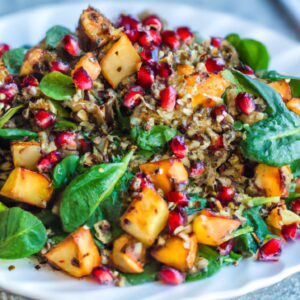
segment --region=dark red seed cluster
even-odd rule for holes
[[[218,246],[218,250],[221,256],[224,256],[229,255],[229,254],[231,251],[233,247],[233,244],[234,246],[233,240],[228,240],[230,241],[227,241]]]
[[[233,200],[233,199],[235,195],[235,189],[233,187],[221,186],[218,193],[217,198],[219,200],[223,203],[227,203]]]
[[[10,50],[10,46],[7,44],[4,43],[0,44],[0,58],[2,57],[4,53]]]
[[[132,108],[139,104],[141,100],[141,97],[143,97],[145,93],[144,89],[140,86],[136,85],[130,87],[124,97],[124,101],[123,102],[125,107],[130,108]]]
[[[171,86],[167,86],[167,87],[160,91],[160,104],[161,108],[167,111],[172,111],[174,108],[176,104],[177,97],[177,93],[175,89]]]
[[[92,88],[93,84],[93,82],[91,78],[83,67],[80,67],[74,72],[73,77],[73,81],[78,89],[83,90],[88,90]]]
[[[194,35],[190,28],[188,27],[178,27],[176,31],[177,34],[180,39],[181,40],[185,43],[188,44],[192,42]]]
[[[58,60],[54,61],[53,60],[50,64],[50,69],[52,72],[55,71],[63,73],[68,73],[70,69],[70,68],[69,64]]]
[[[242,92],[238,94],[235,100],[237,108],[243,113],[247,114],[248,115],[255,111],[256,106],[252,96],[249,94],[245,92]]]
[[[118,22],[118,26],[123,27],[125,33],[131,41],[132,42],[136,42],[139,36],[139,33],[141,26],[140,22],[136,19],[132,17],[129,15],[121,15],[119,18]]]
[[[218,122],[218,123],[222,123],[224,120],[226,116],[227,112],[226,106],[224,105],[219,105],[221,106],[217,106],[212,110],[211,114],[212,118]]]
[[[158,273],[158,280],[164,284],[171,285],[178,285],[184,282],[185,278],[184,274],[173,268],[167,267],[163,269]]]
[[[205,170],[205,169],[204,165],[202,161],[198,161],[198,162],[193,163],[190,168],[189,172],[191,177],[194,178],[195,178],[203,174]]]
[[[79,46],[78,41],[73,35],[68,34],[66,35],[65,35],[62,41],[63,45],[63,46],[65,50],[70,56],[75,57],[79,56],[81,51],[80,50]]]
[[[101,266],[102,267],[97,267],[93,269],[92,274],[93,277],[97,280],[99,284],[106,285],[112,284],[114,281],[113,275],[112,273],[108,268]]]
[[[161,31],[163,28],[163,24],[161,20],[158,16],[154,15],[150,15],[143,20],[143,24],[144,26],[148,26],[158,31]]]
[[[292,211],[299,215],[300,215],[300,198],[298,199],[296,199],[292,201],[291,206]]]
[[[295,240],[298,228],[296,223],[292,223],[294,224],[286,225],[282,226],[282,231],[281,229],[282,234],[285,239],[285,240],[290,241]]]
[[[43,173],[47,173],[52,171],[52,170],[55,166],[62,158],[62,156],[60,152],[58,151],[53,151],[51,152],[42,158],[40,160],[37,165],[39,172]]]
[[[143,87],[144,89],[148,89],[151,88],[151,87],[154,82],[155,76],[154,72],[150,66],[148,65],[143,65],[139,70],[137,76],[137,80],[139,85]]]
[[[64,131],[56,134],[54,141],[56,146],[59,148],[72,150],[77,148],[76,137],[76,133],[69,131]]]
[[[176,191],[170,191],[172,192],[168,192],[167,197],[168,202],[172,202],[176,204],[181,207],[185,207],[189,205],[189,200],[186,194],[182,192]]]
[[[14,83],[10,83],[0,87],[0,103],[9,104],[18,93],[18,86]]]
[[[277,261],[278,259],[278,257],[281,252],[281,242],[280,240],[275,238],[271,238],[271,239],[264,243],[260,248],[258,252],[258,260],[265,261]]]
[[[34,116],[36,124],[41,128],[43,129],[47,129],[55,124],[56,116],[52,113],[48,111],[44,110],[39,110]]]
[[[177,209],[177,208],[170,212],[168,222],[168,226],[170,234],[173,234],[175,231],[179,226],[183,226],[186,224],[187,218],[186,213],[181,209]]]
[[[216,48],[220,48],[222,43],[223,39],[218,37],[212,37],[211,40],[211,45]]]
[[[131,190],[136,191],[140,191],[147,187],[149,188],[153,188],[153,183],[143,174],[139,173],[132,179],[131,183],[130,188],[131,186]]]
[[[186,157],[188,150],[188,149],[185,143],[184,138],[183,136],[175,136],[171,141],[170,146],[171,150],[174,154],[175,156],[179,158],[183,158]]]
[[[225,63],[223,59],[221,58],[210,58],[206,61],[205,65],[208,72],[213,73],[217,73],[225,69]]]

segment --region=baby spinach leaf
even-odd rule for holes
[[[22,65],[27,49],[25,48],[15,48],[4,53],[3,57],[2,58],[5,65],[9,72],[13,75],[18,75],[20,69]]]
[[[248,205],[249,207],[265,205],[266,204],[278,203],[280,201],[280,197],[279,196],[277,197],[248,197],[244,199],[243,199],[242,203]]]
[[[293,174],[293,177],[296,178],[300,177],[300,158],[299,160],[295,160],[291,165],[291,169]]]
[[[77,130],[78,128],[78,127],[74,122],[64,119],[59,119],[55,124],[55,128],[54,126],[55,131],[59,131],[72,130]]]
[[[63,160],[55,166],[53,173],[53,180],[54,186],[57,190],[59,188],[68,182],[74,175],[79,162],[79,156],[75,155],[70,155],[66,157]]]
[[[185,209],[188,215],[194,214],[195,213],[201,210],[206,207],[207,203],[207,200],[205,199],[200,197],[199,194],[190,194],[188,195],[189,203],[189,207],[188,205]]]
[[[5,259],[15,259],[27,257],[32,255],[36,253],[41,250],[45,243],[47,239],[46,229],[45,228],[41,221],[30,213],[21,209],[21,208],[16,207],[7,210],[0,213],[0,258]]]
[[[40,88],[44,95],[45,95],[52,99],[59,101],[70,100],[75,93],[75,87],[73,83],[73,81],[71,77],[55,71],[48,74],[43,77],[40,83]]]
[[[0,129],[0,139],[13,140],[18,140],[22,139],[26,137],[30,139],[36,139],[38,136],[38,134],[34,132],[22,129],[10,128],[4,128]]]
[[[0,212],[4,211],[8,209],[4,204],[0,202]]]
[[[54,49],[56,48],[66,34],[71,34],[72,32],[67,28],[63,26],[57,25],[56,25],[52,27],[46,32],[46,44],[47,48]]]
[[[234,239],[234,245],[233,250],[236,251],[244,256],[251,256],[255,254],[258,248],[257,242],[254,239],[251,233],[246,233],[248,234],[241,235]]]
[[[18,105],[18,106],[11,108],[0,118],[0,128],[2,128],[16,113],[24,106],[22,105]]]
[[[268,69],[270,58],[269,53],[265,45],[258,41],[253,39],[242,39],[236,34],[231,34],[226,37],[226,39],[237,51],[239,55],[240,60],[245,64],[250,66],[255,71]]]
[[[63,194],[60,210],[60,214],[65,231],[70,232],[74,231],[78,227],[85,223],[99,205],[102,202],[108,198],[112,193],[116,185],[126,171],[130,160],[132,158],[134,150],[132,150],[125,156],[121,162],[115,163],[105,163],[91,167],[88,171],[78,176],[68,185]]]

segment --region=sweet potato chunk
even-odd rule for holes
[[[256,186],[264,191],[266,196],[269,197],[279,196],[281,197],[286,196],[288,192],[288,188],[290,184],[292,175],[291,176],[291,171],[289,166],[285,166],[280,168],[276,167],[269,166],[264,164],[259,164],[255,170],[255,182]]]
[[[18,167],[13,170],[10,174],[7,180],[1,190],[0,195],[10,198],[16,201],[22,202],[42,208],[46,207],[47,203],[50,199],[53,191],[51,184],[48,178],[41,174],[22,168]]]
[[[291,89],[289,83],[285,80],[279,80],[281,81],[277,81],[270,83],[269,82],[269,87],[270,86],[274,89],[280,94],[282,98],[285,102],[289,101],[292,97]]]
[[[300,223],[300,216],[289,210],[281,207],[275,207],[270,213],[266,219],[267,224],[271,227],[277,229],[281,230],[282,226],[285,225],[290,225],[296,223]]]
[[[126,35],[122,34],[119,40],[113,44],[113,45],[103,58],[100,63],[102,70],[103,75],[105,78],[113,88],[116,88],[121,81],[127,77],[133,74],[139,70],[141,63],[141,59],[138,53]]]
[[[168,266],[173,267],[183,272],[188,271],[193,265],[195,261],[197,250],[197,239],[195,234],[190,234],[188,241],[182,239],[182,238],[175,236],[170,238],[166,241],[165,245],[155,247],[151,252],[151,255],[158,261]]]
[[[293,98],[289,101],[288,101],[286,105],[288,109],[292,111],[298,115],[300,116],[300,98]]]
[[[50,263],[61,269],[67,273],[75,277],[79,278],[85,276],[90,275],[93,269],[101,264],[101,257],[88,227],[83,226],[78,229],[64,240],[57,245],[52,248],[45,256]]]
[[[28,142],[13,142],[11,146],[11,150],[14,164],[15,167],[21,167],[32,170],[36,170],[37,168],[37,164],[39,160],[41,157],[41,148],[39,142],[30,141]]]
[[[178,160],[174,159],[166,159],[168,160],[163,160],[144,164],[140,165],[140,170],[151,177],[151,179],[156,187],[162,189],[165,194],[166,194],[172,190],[173,184],[177,185],[181,183],[188,183],[188,173],[182,162]]]
[[[212,214],[209,210],[205,209],[200,212],[200,214],[193,220],[193,231],[196,235],[198,242],[206,245],[217,246],[230,239],[230,234],[240,226],[242,223],[238,220],[232,219],[225,217]]]
[[[121,225],[122,229],[133,236],[138,240],[144,243],[145,245],[150,246],[152,245],[159,234],[164,228],[166,226],[169,214],[168,206],[164,199],[154,190],[150,188],[144,188],[140,194],[133,200],[126,211],[121,218]]]
[[[145,245],[138,241],[132,237],[126,234],[124,234],[115,241],[113,246],[112,257],[112,261],[115,267],[119,270],[126,273],[141,273],[144,271],[143,266],[145,261],[146,249]]]
[[[45,54],[43,50],[38,48],[31,48],[26,54],[22,65],[19,72],[20,76],[29,75],[35,71],[35,68],[40,62],[44,56],[44,54]]]
[[[101,70],[101,68],[98,62],[98,61],[93,54],[94,53],[88,52],[90,53],[87,53],[83,56],[80,59],[76,64],[73,71],[72,72],[72,76],[74,72],[82,66],[91,78],[92,80],[96,80],[100,74]]]

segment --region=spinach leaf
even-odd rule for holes
[[[268,51],[265,45],[258,41],[253,39],[242,39],[236,34],[231,34],[226,37],[226,39],[237,51],[239,55],[240,60],[247,65],[248,65],[255,71],[268,69],[269,62],[270,60],[270,56]]]
[[[161,125],[157,125],[155,126],[154,126],[148,131],[142,129],[137,126],[131,129],[131,137],[138,147],[143,150],[156,152],[156,151],[160,149],[176,135],[177,131],[174,129],[167,126]]]
[[[56,48],[66,34],[71,34],[72,32],[67,28],[63,26],[57,25],[52,27],[46,32],[46,44],[47,48],[54,49]]]
[[[155,281],[157,276],[157,272],[159,271],[160,267],[160,265],[159,264],[155,262],[152,262],[144,266],[144,272],[139,274],[121,273],[125,278],[127,282],[131,285],[135,285],[142,284]]]
[[[5,129],[0,129],[0,139],[13,140],[18,140],[22,139],[26,137],[30,139],[36,139],[38,138],[38,134],[34,132],[22,129],[8,128],[3,128]]]
[[[300,159],[297,159],[299,160],[295,160],[291,165],[291,168],[293,175],[294,178],[296,178],[300,177]]]
[[[266,204],[277,203],[280,201],[280,197],[279,196],[277,197],[248,197],[242,200],[242,203],[248,205],[249,207],[265,205]]]
[[[73,81],[71,77],[55,71],[48,74],[43,77],[40,83],[40,88],[43,94],[47,96],[52,99],[60,101],[69,100],[70,100],[75,93],[75,87],[73,83]]]
[[[53,178],[54,188],[58,189],[59,188],[68,182],[74,175],[79,162],[79,156],[75,155],[70,155],[66,157],[63,160],[55,166],[53,173]]]
[[[102,202],[110,196],[119,180],[125,173],[130,160],[132,158],[134,150],[132,150],[125,156],[121,162],[117,163],[105,163],[91,167],[88,171],[78,176],[68,185],[63,194],[60,210],[60,214],[65,231],[70,232],[74,231],[78,227],[85,223],[99,205]]]
[[[24,106],[22,105],[20,105],[9,109],[0,119],[0,128],[1,128],[14,116],[17,112],[18,111]]]
[[[188,195],[189,203],[189,207],[188,205],[185,209],[188,215],[194,214],[195,213],[201,210],[207,206],[207,200],[203,198],[200,197],[199,194],[190,194]]]
[[[5,65],[9,72],[13,75],[18,75],[20,69],[24,60],[27,49],[25,48],[17,48],[15,49],[10,50],[6,52],[5,52],[2,58]]]
[[[0,202],[0,212],[4,211],[8,209],[4,204]]]
[[[0,258],[5,259],[15,259],[27,257],[32,255],[36,253],[41,250],[45,243],[47,239],[46,229],[45,228],[41,221],[30,213],[19,208],[15,207],[7,210],[0,213]]]
[[[72,130],[77,130],[78,128],[78,127],[74,122],[64,119],[59,119],[55,124],[55,128],[54,126],[55,131],[59,131]]]
[[[237,253],[242,253],[243,256],[251,256],[255,254],[258,249],[258,247],[257,243],[250,232],[246,234],[242,235],[234,239],[234,245],[233,250],[239,252]]]

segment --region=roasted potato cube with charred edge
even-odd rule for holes
[[[126,211],[121,218],[121,226],[123,230],[130,234],[143,243],[148,246],[152,245],[159,234],[164,228],[166,226],[169,214],[168,206],[164,199],[154,190],[150,188],[144,188],[140,194],[133,200]]]
[[[296,114],[300,116],[300,98],[292,98],[291,100],[286,103],[287,108],[292,111]]]
[[[92,80],[96,80],[100,74],[101,70],[101,68],[98,61],[94,55],[92,54],[94,53],[86,53],[85,55],[80,58],[80,59],[76,64],[73,71],[72,70],[72,75],[73,77],[74,72],[81,67],[85,68],[84,69],[88,74]]]
[[[0,195],[12,199],[16,201],[22,202],[42,208],[44,208],[47,206],[47,202],[50,200],[53,190],[51,182],[48,178],[41,174],[22,168],[18,167],[13,170],[6,181],[0,192]]]
[[[78,229],[61,242],[52,248],[45,256],[49,262],[72,276],[79,278],[85,276],[90,275],[93,269],[101,264],[101,257],[88,227],[84,226]]]
[[[144,271],[143,266],[145,262],[146,248],[142,243],[130,236],[125,234],[115,240],[113,247],[112,256],[112,261],[115,267],[119,270],[126,273],[141,273]]]
[[[270,213],[266,219],[267,224],[271,227],[277,229],[281,230],[283,225],[290,225],[294,223],[300,223],[300,216],[289,210],[281,207],[274,207],[276,208],[272,209]]]
[[[37,48],[31,48],[26,54],[22,65],[20,69],[19,74],[22,76],[29,75],[37,71],[35,68],[41,61],[45,54],[45,51],[41,49]]]
[[[282,98],[285,103],[291,99],[292,99],[292,94],[291,89],[289,83],[285,80],[280,80],[278,81],[274,81],[276,82],[269,83],[269,87],[270,86],[278,92]]]

